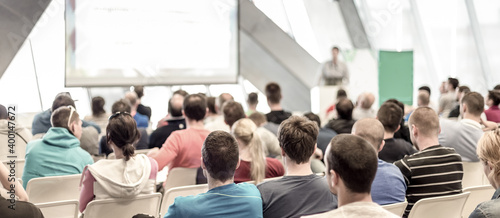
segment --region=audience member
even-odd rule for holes
[[[439,100],[439,109],[438,114],[442,115],[440,116],[446,118],[448,117],[451,110],[455,107],[457,103],[456,98],[456,90],[459,85],[459,81],[457,79],[453,78],[448,78],[448,79],[445,86],[445,93],[441,95],[441,96]]]
[[[380,159],[389,163],[393,163],[398,160],[402,159],[406,155],[411,155],[417,151],[413,148],[413,145],[402,139],[398,138],[394,138],[394,134],[400,129],[400,123],[402,116],[402,111],[400,107],[396,104],[391,102],[387,102],[382,104],[378,111],[377,115],[377,119],[383,124],[384,130],[384,136],[383,136],[385,144],[382,149],[378,154],[378,156]]]
[[[465,94],[466,94],[472,91],[466,86],[459,86],[458,88],[457,97],[457,102],[458,100],[459,104],[457,104],[454,109],[450,111],[448,118],[458,118],[460,115],[460,108],[461,100]]]
[[[163,126],[158,128],[151,133],[149,140],[149,148],[157,147],[159,148],[165,143],[166,139],[170,136],[172,132],[179,130],[186,129],[186,122],[183,116],[182,111],[182,107],[184,99],[184,96],[175,93],[169,101],[168,106],[168,112],[169,118],[165,120],[167,124]]]
[[[338,209],[307,217],[359,217],[382,218],[394,218],[399,217],[394,214],[384,209],[379,205],[373,202],[370,194],[372,185],[377,172],[377,156],[375,151],[372,146],[365,140],[360,137],[346,134],[347,135],[339,135],[334,138],[327,150],[326,158],[327,168],[327,172],[326,176],[329,188],[332,193],[338,195]]]
[[[231,129],[232,134],[238,143],[240,161],[240,165],[236,170],[234,176],[235,183],[253,180],[257,184],[261,182],[266,178],[270,178],[283,176],[285,172],[283,165],[279,160],[265,156],[263,145],[260,138],[260,134],[256,131],[257,127],[253,121],[247,118],[243,118],[235,122]]]
[[[142,86],[133,86],[133,89],[134,91],[137,95],[137,104],[138,102],[137,108],[137,112],[148,117],[148,122],[151,118],[152,112],[151,108],[142,104],[141,100],[144,95],[144,87]]]
[[[327,119],[330,119],[337,118],[336,109],[335,107],[339,100],[345,98],[347,98],[347,94],[345,90],[341,88],[337,90],[336,99],[335,97],[336,101],[335,104],[330,105],[326,110],[325,113]]]
[[[266,85],[265,89],[265,93],[267,98],[267,102],[271,110],[272,111],[265,115],[268,122],[271,122],[279,125],[282,122],[291,116],[291,113],[286,111],[282,108],[281,103],[280,104],[282,97],[280,85],[274,82],[271,82]]]
[[[321,122],[319,116],[311,112],[307,113],[303,115],[308,118],[308,119],[317,123],[319,128],[319,131],[317,141],[317,148],[320,149],[322,154],[326,154],[326,149],[330,142],[332,138],[336,136],[337,134],[336,132],[329,128],[323,127],[322,129],[320,126]]]
[[[426,106],[430,107],[437,112],[439,110],[438,105],[436,102],[432,101],[430,97],[431,97],[431,89],[427,86],[420,86],[418,90],[419,94],[423,92],[427,93],[428,95],[429,103],[426,105],[422,104],[422,106]]]
[[[7,108],[0,104],[0,147],[3,149],[0,149],[0,161],[7,160],[7,156],[14,155],[10,151],[10,149],[13,149],[15,155],[20,159],[24,159],[26,151],[26,146],[29,141],[31,141],[32,137],[31,132],[26,128],[21,125],[15,120],[9,119]],[[9,134],[14,134],[15,138],[13,138],[15,143],[10,143],[15,145],[15,147],[9,148]]]
[[[168,165],[170,170],[176,167],[196,168],[200,166],[201,148],[204,140],[211,131],[204,129],[203,120],[207,111],[206,98],[198,94],[193,94],[188,96],[184,99],[182,112],[186,120],[186,129],[172,132],[160,149],[154,148],[147,154],[157,161],[160,170]]]
[[[208,186],[209,190],[205,193],[194,196],[180,197],[175,198],[174,202],[168,209],[165,218],[176,217],[262,217],[262,200],[259,192],[253,184],[244,183],[236,184],[233,182],[234,178],[234,174],[240,163],[239,158],[238,146],[236,140],[229,133],[222,131],[214,131],[207,136],[201,149],[201,166],[208,179]]]
[[[490,183],[496,191],[495,192],[490,200],[479,204],[474,211],[470,214],[469,218],[477,218],[500,217],[500,130],[498,129],[494,131],[486,132],[481,138],[478,143],[477,150],[477,154],[482,163],[484,167],[484,172]]]
[[[220,130],[228,132],[230,131],[230,126],[224,122],[223,111],[222,111],[224,104],[228,101],[232,101],[234,100],[233,96],[228,93],[223,93],[219,95],[220,96],[216,99],[215,110],[217,113],[205,118],[204,122],[205,124],[205,128],[211,131]]]
[[[241,104],[237,102],[231,100],[226,102],[223,106],[222,111],[224,121],[229,127],[231,129],[234,123],[238,120],[246,117],[244,110]]]
[[[373,181],[371,188],[371,195],[373,202],[382,205],[397,203],[405,201],[406,188],[407,188],[406,184],[400,170],[394,165],[386,162],[378,158],[378,165],[375,178]],[[375,148],[377,152],[380,152],[384,146],[384,136],[385,132],[383,124],[379,120],[372,118],[366,118],[357,121],[353,127],[352,134],[359,136],[367,141]],[[345,145],[350,148],[351,145]]]
[[[366,92],[361,94],[360,94],[356,103],[356,107],[353,109],[353,113],[352,116],[354,120],[359,120],[365,118],[375,118],[376,116],[376,112],[372,107],[372,106],[375,101],[375,97],[372,93]]]
[[[168,119],[170,119],[172,117],[171,114],[167,114],[164,118],[160,119],[157,123],[157,129],[163,126],[168,125]],[[173,92],[172,97],[172,99],[175,95],[179,95],[185,98],[188,94],[187,92],[181,89],[180,89]],[[169,109],[170,107],[170,101],[169,103]]]
[[[29,201],[29,198],[18,178],[15,177],[15,173],[10,172],[10,170],[4,164],[0,164],[0,197],[2,197],[5,199],[13,199],[17,201]],[[15,167],[15,165],[8,164],[6,165],[10,168]],[[12,193],[15,196],[11,196]]]
[[[404,140],[410,143],[412,143],[410,136],[409,128],[405,125],[405,121],[403,117],[400,121],[400,128],[394,134],[394,138],[399,138]],[[402,117],[404,116],[405,106],[404,104],[396,99],[389,99],[384,102],[384,103],[391,102],[397,104],[401,109]]]
[[[158,168],[156,161],[143,154],[134,155],[135,148],[133,144],[138,141],[141,136],[134,118],[127,112],[118,112],[109,117],[109,123],[106,130],[108,144],[111,145],[117,159],[103,159],[93,164],[88,166],[88,170],[84,170],[81,186],[81,192],[79,202],[79,208],[80,212],[84,212],[89,202],[95,199],[124,198],[132,198],[140,194],[150,194],[156,191],[155,185]]]
[[[81,138],[82,130],[82,122],[73,106],[63,107],[54,110],[51,114],[51,127],[42,139],[30,141],[27,145],[25,160],[25,165],[24,172],[22,176],[23,185],[25,189],[30,179],[41,177],[77,174],[81,174],[85,166],[94,162],[89,153],[81,148],[79,139]]]
[[[266,117],[263,113],[257,112],[256,112],[247,117],[250,119],[259,127],[262,127],[273,133],[276,137],[278,133],[279,124],[268,122]]]
[[[12,176],[10,171],[8,169],[4,164],[0,164],[0,183],[1,181],[0,190],[0,214],[2,217],[15,218],[42,218],[44,217],[40,210],[33,204],[28,202],[28,196],[26,192],[18,180],[11,180]]]
[[[251,92],[253,93],[248,94],[247,102],[248,108],[249,109],[245,112],[246,116],[250,116],[253,113],[257,112],[258,96],[259,95],[255,92]]]
[[[104,98],[100,97],[101,96],[97,96],[92,98],[91,106],[92,114],[92,115],[85,116],[83,120],[93,122],[97,124],[101,130],[105,130],[107,125],[108,119],[110,115],[110,114],[106,113],[105,109],[104,108],[105,102]]]
[[[401,171],[405,179],[407,186],[406,196],[408,203],[404,216],[407,217],[414,204],[419,200],[425,198],[449,195],[461,193],[463,172],[461,157],[453,148],[445,147],[439,144],[438,138],[439,130],[439,119],[435,111],[428,107],[420,107],[413,112],[409,120],[410,132],[413,143],[420,151],[412,155],[406,156],[402,159],[394,163]]]
[[[346,133],[350,133],[353,125],[355,122],[352,117],[352,114],[354,106],[352,102],[348,99],[346,98],[342,98],[344,99],[340,99],[336,105],[336,110],[339,118],[330,120],[325,127],[329,128],[336,132],[337,134]]]
[[[500,84],[499,84],[495,86],[493,90],[500,91]]]
[[[465,95],[462,100],[461,109],[463,118],[459,121],[443,119],[440,120],[441,131],[439,135],[439,143],[444,146],[454,148],[458,154],[462,156],[462,161],[473,162],[478,162],[479,160],[475,152],[477,143],[483,134],[481,116],[484,109],[484,100],[480,93],[472,92]]]
[[[148,128],[149,122],[149,120],[147,116],[137,112],[137,110],[139,103],[137,94],[134,92],[127,92],[125,95],[125,99],[127,99],[130,103],[131,107],[131,111],[130,113],[136,121],[137,122],[137,126],[141,128]]]
[[[500,123],[500,111],[499,107],[500,103],[500,91],[498,91],[492,90],[488,92],[487,99],[486,103],[489,108],[486,110],[484,112],[486,116],[488,121],[494,121],[492,122]]]
[[[280,125],[278,137],[286,170],[286,174],[283,178],[262,183],[257,186],[262,196],[264,217],[297,217],[329,211],[336,208],[336,197],[330,193],[326,179],[312,173],[310,163],[310,157],[314,154],[318,130],[317,124],[304,117],[295,116],[291,116]]]

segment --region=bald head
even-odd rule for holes
[[[174,117],[178,117],[182,116],[182,108],[184,100],[184,96],[180,94],[174,94],[170,100],[169,102],[169,106],[168,110],[169,114]]]
[[[375,100],[375,96],[371,93],[370,93],[367,92],[360,95],[359,103],[361,107],[361,108],[366,109],[370,109],[373,104]]]
[[[380,121],[376,119],[372,118],[365,118],[360,120],[359,120],[353,125],[352,132],[353,135],[357,135],[366,140],[378,151],[380,151],[379,150],[384,138],[384,127]]]
[[[134,92],[133,92],[130,91],[125,94],[125,98],[129,101],[132,106],[132,107],[136,107],[137,102],[138,98],[137,94]]]
[[[412,113],[409,119],[408,124],[411,130],[415,125],[416,129],[417,127],[420,134],[421,135],[425,137],[430,137],[437,138],[440,129],[439,120],[437,114],[432,108],[428,107],[419,107],[413,112]],[[410,134],[412,134],[411,132],[410,130]]]

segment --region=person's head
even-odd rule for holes
[[[130,92],[130,91],[125,94],[125,98],[129,101],[132,107],[132,108],[136,108],[138,105],[138,97],[136,93],[134,92]]]
[[[110,116],[106,130],[106,134],[107,144],[111,146],[111,148],[116,149],[120,149],[123,153],[125,160],[128,161],[130,157],[134,156],[134,144],[139,140],[141,136],[136,123],[135,119],[127,112],[117,112]]]
[[[362,109],[370,109],[373,104],[375,100],[375,96],[371,93],[367,92],[366,93],[362,93],[358,98],[358,102],[357,102]]]
[[[384,128],[386,132],[393,133],[397,131],[400,127],[401,120],[403,115],[401,108],[396,104],[391,102],[385,102],[385,103],[381,105],[377,113],[377,119],[382,123]]]
[[[52,112],[51,119],[50,119],[52,127],[61,127],[66,129],[73,135],[77,138],[79,139],[81,138],[82,130],[82,122],[79,117],[79,115],[76,111],[76,109],[72,106],[61,106]]]
[[[472,91],[470,89],[468,86],[459,86],[458,89],[457,97],[457,101],[461,102],[461,100],[465,94],[466,94]]]
[[[184,90],[180,89],[175,91],[174,90],[173,95],[178,94],[184,96],[182,97],[187,97],[189,95],[188,92],[187,92]]]
[[[392,98],[393,99],[389,99],[384,102],[384,103],[391,102],[397,104],[401,109],[401,115],[402,117],[400,123],[401,121],[400,126],[404,125],[405,120],[403,119],[404,115],[404,112],[405,108],[404,103],[403,103],[400,101],[396,99]]]
[[[210,177],[218,181],[223,182],[234,179],[234,173],[236,169],[239,165],[239,152],[238,145],[235,138],[231,134],[224,131],[213,131],[208,135],[203,144],[201,153],[202,153],[202,165],[203,170],[207,172]]]
[[[267,119],[265,115],[263,113],[257,112],[255,112],[251,114],[247,117],[250,119],[258,126],[262,126],[263,124],[267,123]]]
[[[281,123],[278,130],[278,138],[280,146],[282,149],[282,155],[287,157],[291,160],[296,164],[300,164],[309,163],[310,158],[314,152],[316,147],[317,138],[319,130],[318,126],[315,122],[311,121],[305,117],[297,116],[294,115],[289,118]]]
[[[381,150],[383,148],[384,142],[384,127],[382,123],[378,120],[373,118],[363,118],[365,119],[358,120],[353,126],[351,134],[359,136],[362,138],[368,141],[375,148],[377,152]]]
[[[112,109],[112,114],[119,112],[124,112],[131,113],[131,107],[130,102],[126,99],[121,99],[113,103],[111,110]]]
[[[461,106],[460,108],[463,115],[466,116],[466,114],[470,114],[470,115],[478,117],[479,116],[483,113],[484,109],[484,99],[482,95],[476,92],[472,92],[465,94],[463,98],[462,99]]]
[[[500,84],[499,84],[495,86],[494,89],[495,90],[496,90],[500,91]]]
[[[424,91],[428,92],[429,97],[431,94],[431,89],[427,86],[420,86],[422,87],[418,88],[418,91]]]
[[[190,119],[191,120],[199,121],[203,120],[207,112],[207,106],[205,97],[202,96],[198,94],[192,94],[187,96],[184,100],[183,105],[183,112],[186,118]]]
[[[181,117],[182,115],[182,108],[184,100],[184,96],[183,96],[179,94],[174,94],[169,101],[168,108],[168,113],[173,117]]]
[[[430,97],[428,93],[429,92],[423,91],[419,91],[417,98],[417,105],[420,107],[425,106],[429,106],[430,101]]]
[[[337,101],[343,98],[347,98],[347,94],[345,90],[343,89],[338,89],[336,97]]]
[[[217,114],[216,103],[216,97],[207,97],[206,100],[207,100],[207,104],[208,112],[212,114]]]
[[[332,58],[335,58],[333,59],[337,58],[340,51],[340,50],[337,46],[333,46],[331,50],[332,54]]]
[[[410,137],[412,142],[417,148],[417,149],[422,150],[419,146],[417,141],[421,138],[424,139],[430,139],[437,140],[440,129],[439,118],[436,113],[432,108],[428,107],[419,107],[411,114],[408,121],[408,125],[410,133]]]
[[[265,167],[266,169],[265,155],[262,143],[259,135],[256,131],[257,127],[253,121],[247,118],[243,118],[235,122],[231,130],[232,133],[237,140],[241,151],[246,149],[251,159],[251,164],[250,175],[251,179],[259,183],[265,178]]]
[[[52,104],[51,111],[55,111],[58,108],[62,106],[73,106],[73,108],[76,108],[74,101],[71,97],[68,92],[62,92],[58,94],[57,94]]]
[[[133,89],[136,94],[139,100],[140,99],[144,96],[144,86],[133,86]]]
[[[219,111],[220,109],[219,113],[221,113],[223,105],[227,102],[230,101],[234,101],[234,99],[232,95],[228,93],[223,93],[219,95],[218,100],[219,101],[217,107],[218,105]]]
[[[97,96],[92,98],[92,114],[95,116],[97,116],[105,113],[104,106],[105,102],[104,98],[100,97],[101,96]]]
[[[222,109],[225,123],[229,125],[230,129],[232,127],[234,123],[238,120],[246,117],[244,110],[241,104],[237,102],[233,101],[227,101],[224,105]]]
[[[270,82],[272,83],[268,83],[265,88],[265,93],[267,98],[268,104],[279,104],[281,100],[282,96],[281,94],[281,90],[280,86],[276,83],[274,82]]]
[[[477,146],[477,154],[484,167],[484,171],[491,185],[497,190],[500,186],[500,129],[495,129],[497,130],[485,132],[480,139]]]
[[[500,103],[500,91],[493,90],[489,90],[491,91],[488,91],[487,99],[486,103],[489,107],[494,106],[498,106]]]
[[[253,92],[249,94],[248,93],[247,103],[249,106],[250,107],[256,107],[258,103],[258,94],[254,92]]]
[[[8,113],[6,107],[0,104],[0,120],[8,119]]]
[[[455,91],[456,89],[459,85],[459,80],[455,78],[453,78],[449,77],[447,81],[448,85],[447,87],[448,91]]]
[[[352,114],[354,107],[353,103],[349,99],[345,98],[342,98],[337,102],[336,107],[337,112],[338,116],[339,119],[352,120]]]
[[[307,112],[309,113],[305,113],[304,116],[310,120],[313,121],[318,124],[318,127],[321,128],[321,121],[318,115],[315,114],[311,112]]]
[[[338,194],[340,189],[345,189],[349,193],[360,193],[369,194],[371,190],[371,186],[376,174],[378,164],[378,160],[376,152],[372,145],[369,142],[358,136],[347,134],[341,134],[334,137],[327,148],[325,157],[327,170],[326,171],[326,175],[330,189],[333,194]]]

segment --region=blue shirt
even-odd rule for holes
[[[254,184],[242,183],[237,184],[233,183],[230,184],[214,188],[205,193],[199,194],[195,196],[177,197],[172,205],[168,209],[168,211],[163,218],[174,217],[240,217],[244,218],[251,217],[263,217],[261,196],[259,191]]]
[[[384,205],[402,202],[404,202],[407,188],[404,178],[399,168],[392,164],[386,162],[382,160],[378,159],[378,166],[375,178],[372,184],[371,192],[372,200],[376,203],[380,205]]]
[[[137,112],[133,117],[137,123],[137,127],[142,128],[147,128],[149,124],[149,120],[148,117]]]
[[[500,217],[500,188],[498,189],[497,189],[492,198],[492,200],[484,202],[479,204],[474,211],[470,214],[469,218],[483,218],[496,217]]]

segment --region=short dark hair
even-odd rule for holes
[[[253,105],[254,105],[258,103],[258,94],[254,92],[253,92],[249,94],[248,95],[247,103]]]
[[[467,93],[471,91],[469,87],[467,86],[459,86],[458,89],[459,92],[463,92]]]
[[[192,119],[198,121],[203,120],[206,114],[207,105],[205,97],[202,96],[198,94],[193,94],[186,96],[184,100],[183,107],[184,113],[187,118]]]
[[[112,143],[122,150],[127,162],[130,158],[130,157],[134,156],[134,144],[140,139],[141,135],[137,127],[137,124],[134,118],[128,113],[119,112],[110,117],[106,130],[106,134],[107,144],[110,145],[112,141]]]
[[[62,93],[57,94],[52,104],[51,110],[54,111],[60,107],[63,106],[74,106],[72,107],[76,108],[74,101],[69,94],[65,92],[60,92]]]
[[[336,107],[337,112],[340,119],[351,120],[352,120],[352,114],[354,107],[352,101],[346,98],[342,98],[337,102]]]
[[[227,93],[221,93],[218,98],[219,102],[219,110],[222,110],[222,108],[225,102],[229,101],[234,100],[234,98],[231,94]]]
[[[0,119],[8,119],[8,113],[6,107],[0,104]]]
[[[336,100],[343,98],[347,98],[347,94],[345,90],[343,89],[338,89],[336,98],[338,99]]]
[[[498,106],[500,103],[500,91],[495,90],[492,90],[488,91],[488,98],[492,100],[493,101],[493,105]]]
[[[268,100],[270,102],[274,104],[276,104],[280,103],[282,97],[281,92],[281,90],[280,85],[274,82],[270,82],[272,83],[268,83],[265,88],[265,93]]]
[[[377,113],[377,119],[383,124],[385,131],[390,132],[395,132],[398,128],[400,125],[403,114],[401,109],[397,104],[390,102],[384,102],[386,103],[382,104]]]
[[[260,126],[264,123],[268,121],[267,120],[266,116],[262,113],[258,112],[255,112],[251,114],[247,117],[250,119],[258,126]]]
[[[318,127],[321,127],[321,121],[318,115],[315,114],[311,112],[307,112],[309,113],[305,113],[304,116],[305,117],[312,121],[316,122],[318,125]]]
[[[459,80],[455,78],[450,78],[452,77],[448,78],[448,83],[452,85],[453,89],[456,89],[459,85]]]
[[[334,50],[340,51],[339,47],[337,46],[333,46],[331,50],[333,51]]]
[[[307,163],[314,152],[318,134],[319,130],[318,126],[315,122],[311,121],[306,118],[302,116],[296,116],[294,115],[289,118],[281,123],[278,130],[278,138],[280,146],[284,151],[287,156],[297,164]]]
[[[219,181],[224,182],[228,180],[233,179],[235,170],[239,160],[239,154],[238,145],[235,138],[231,134],[224,131],[213,131],[208,135],[203,144],[202,149],[202,154],[203,162],[205,166],[207,171],[211,177]]]
[[[106,113],[105,112],[104,108],[105,102],[104,98],[100,97],[101,96],[97,96],[92,98],[92,114],[96,116]]]
[[[499,84],[495,86],[494,89],[495,90],[500,90],[500,84]]]
[[[179,89],[179,90],[174,91],[173,95],[178,94],[184,96],[182,97],[187,97],[189,95],[188,92],[184,91],[186,90]]]
[[[431,89],[427,86],[420,86],[422,87],[418,88],[418,91],[424,90],[428,92],[429,96],[431,95]]]
[[[182,115],[182,106],[184,98],[183,96],[178,94],[174,94],[169,100],[168,105],[168,110],[169,114],[173,117],[181,117]],[[179,98],[179,96],[182,96],[182,100],[180,99],[174,99],[175,97]],[[176,104],[172,103],[174,100],[177,101]],[[181,102],[178,102],[179,101]]]
[[[471,92],[466,94],[465,94],[463,98],[462,99],[462,104],[466,104],[467,105],[468,113],[478,116],[484,111],[484,99],[482,95],[476,92]]]
[[[327,159],[327,168],[328,172],[331,170],[335,171],[344,182],[346,188],[355,193],[370,193],[372,183],[375,177],[378,165],[377,153],[374,148],[369,142],[358,136],[347,134],[341,134],[334,137],[330,143],[330,148],[328,154],[326,155]]]
[[[246,117],[244,110],[241,104],[237,102],[233,101],[228,101],[223,105],[222,112],[223,110],[224,121],[231,127],[238,120]]]
[[[214,97],[208,97],[206,98],[207,100],[207,106],[209,110],[209,112],[215,114],[217,113],[215,105],[216,105],[216,98]]]
[[[131,113],[131,106],[130,102],[126,99],[121,99],[117,101],[112,105],[112,112],[113,114],[119,112],[126,112]]]
[[[68,124],[79,120],[79,115],[76,110],[71,114],[71,110],[73,110],[68,106],[63,106],[56,109],[56,110],[52,112],[50,122],[51,120],[52,127],[60,127],[65,128],[72,134],[73,134],[71,130],[69,128]],[[70,119],[69,123],[68,120],[71,115],[71,121]]]
[[[140,100],[144,95],[144,86],[132,86],[134,87],[134,91],[137,95],[137,96]]]

